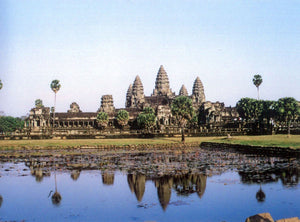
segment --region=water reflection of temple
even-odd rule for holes
[[[72,170],[71,173],[71,177],[74,181],[78,180],[78,179],[80,175],[80,170]]]
[[[206,187],[206,180],[207,176],[203,174],[192,174],[170,175],[166,175],[158,177],[146,177],[146,175],[139,173],[131,173],[127,175],[127,179],[128,185],[132,193],[134,193],[138,202],[142,201],[145,190],[145,185],[147,180],[153,180],[154,184],[157,189],[157,193],[159,202],[163,210],[165,211],[170,202],[172,190],[173,189],[176,191],[177,195],[183,195],[187,196],[194,193],[197,193],[200,199],[202,197],[205,191]]]
[[[136,173],[138,174],[128,174],[127,177],[128,184],[130,189],[132,193],[134,192],[136,197],[139,202],[141,202],[145,191],[146,176],[142,174]]]
[[[206,180],[207,176],[203,174],[186,174],[184,175],[175,175],[174,178],[174,184],[173,186],[177,193],[177,195],[182,195],[186,196],[193,193],[197,193],[200,199],[203,196],[206,188]]]
[[[155,181],[155,185],[157,188],[157,193],[160,204],[164,211],[165,211],[170,201],[171,195],[171,190],[173,183],[173,178],[170,176],[164,176],[158,179],[154,180]]]
[[[44,164],[39,163],[31,162],[26,165],[30,168],[30,172],[32,176],[34,176],[37,182],[41,182],[42,181],[44,176],[45,176],[49,177],[51,174],[48,168],[47,170],[43,165]]]
[[[112,172],[103,171],[102,174],[102,183],[105,185],[113,185],[114,183],[114,173]]]

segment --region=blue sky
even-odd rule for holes
[[[127,88],[138,74],[144,86],[145,95],[150,95],[154,87],[156,75],[160,65],[164,65],[169,77],[171,89],[177,93],[183,83],[190,94],[194,80],[198,75],[203,82],[207,101],[224,101],[226,106],[234,106],[241,97],[257,98],[257,91],[252,82],[253,75],[262,74],[263,82],[260,88],[260,95],[262,99],[276,100],[289,95],[300,101],[300,1],[252,0],[209,0],[205,1],[188,0],[184,1],[170,0],[118,0],[104,1],[52,0],[34,1],[0,0],[0,78],[4,85],[0,93],[0,108],[6,115],[19,116],[26,115],[33,106],[36,99],[42,99],[45,106],[53,106],[54,94],[49,87],[52,79],[59,79],[62,86],[57,95],[57,112],[66,112],[72,102],[77,102],[83,111],[95,112],[100,106],[101,95],[112,93],[116,109],[124,107]]]

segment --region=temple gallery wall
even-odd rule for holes
[[[202,133],[208,132],[212,129],[221,132],[229,125],[238,119],[238,113],[234,107],[227,107],[221,102],[214,102],[206,101],[206,99],[203,85],[199,77],[196,77],[190,94],[183,84],[177,95],[170,87],[168,75],[163,66],[160,66],[157,74],[154,88],[152,94],[148,96],[144,94],[144,89],[142,81],[139,76],[136,76],[132,84],[129,85],[126,95],[125,107],[121,109],[115,109],[112,95],[103,95],[101,98],[101,104],[98,110],[94,112],[82,112],[78,104],[74,102],[70,105],[70,109],[66,112],[56,112],[54,116],[49,107],[31,108],[29,116],[26,121],[26,125],[25,129],[28,135],[45,135],[52,134],[65,136],[72,135],[88,135],[117,134],[142,133],[142,129],[137,126],[136,121],[137,116],[142,112],[145,107],[151,107],[155,111],[156,119],[156,125],[151,129],[153,133],[170,134],[178,132],[178,126],[171,112],[171,104],[175,97],[182,96],[186,96],[191,98],[195,111],[200,115],[197,125],[189,125],[187,130]],[[120,130],[115,118],[117,114],[120,110],[126,110],[129,114],[129,121],[127,125]],[[99,127],[96,120],[98,112],[104,112],[108,114],[109,118],[108,126],[104,129]]]

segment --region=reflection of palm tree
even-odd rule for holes
[[[56,173],[55,174],[55,190],[54,195],[53,193],[51,200],[52,198],[52,202],[53,204],[58,206],[58,204],[59,206],[62,198],[60,194],[57,190],[57,186]]]
[[[145,191],[145,188],[146,176],[142,174],[138,174],[136,175],[132,174],[128,174],[127,177],[128,184],[131,191],[132,192],[134,192],[136,197],[139,202],[142,201],[143,196]]]
[[[3,198],[1,194],[0,196],[0,209],[1,207],[3,202]]]
[[[181,195],[185,196],[189,195],[189,194],[194,192],[194,189],[192,179],[192,175],[190,174],[183,174],[185,175],[180,175],[174,176],[174,186],[173,184],[175,191],[176,189],[177,195]]]
[[[173,182],[172,178],[167,176],[164,176],[158,180],[156,184],[158,196],[160,204],[164,211],[165,211],[170,201],[171,195],[171,189]]]
[[[256,198],[258,202],[264,202],[266,197],[265,193],[262,191],[261,185],[260,184],[260,189],[259,190],[256,194]]]

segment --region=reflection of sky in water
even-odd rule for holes
[[[22,164],[4,164],[1,171],[0,184],[0,190],[3,200],[0,210],[0,220],[55,221],[162,221],[243,221],[249,216],[257,213],[268,212],[276,219],[299,216],[300,196],[299,184],[290,188],[283,186],[281,180],[272,183],[262,184],[262,189],[266,196],[265,202],[257,202],[256,195],[260,188],[260,184],[242,184],[238,173],[231,171],[215,176],[207,177],[205,191],[201,198],[196,192],[185,195],[178,195],[174,188],[175,178],[162,181],[157,178],[148,179],[140,178],[139,190],[135,191],[129,184],[127,175],[122,172],[116,172],[113,178],[111,175],[106,176],[98,170],[90,171],[81,171],[76,181],[70,177],[71,172],[61,171],[56,172],[57,182],[57,189],[63,198],[59,206],[53,205],[50,197],[48,197],[50,190],[55,191],[54,173],[52,171],[50,177],[44,176],[41,181],[36,181],[29,171],[22,171],[26,167]],[[158,196],[160,192],[160,196],[164,195],[169,201],[164,211]],[[169,180],[173,182],[170,196],[166,192]],[[15,166],[15,170],[3,171],[11,166]],[[160,191],[158,186],[165,186]],[[145,182],[145,188],[141,187]],[[137,196],[135,192],[140,192]]]

